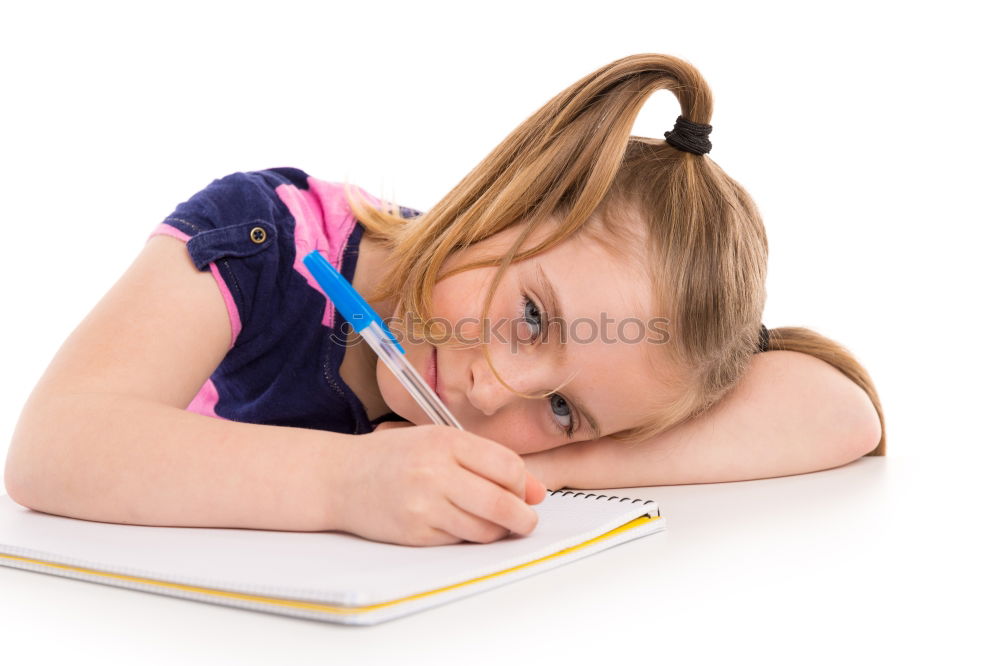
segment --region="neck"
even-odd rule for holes
[[[379,391],[376,374],[377,356],[368,344],[348,344],[339,372],[344,380],[361,401],[370,420],[387,413],[389,409]],[[394,298],[380,301],[370,300],[388,264],[388,249],[372,241],[368,234],[362,233],[352,285],[384,321],[392,316],[398,299]]]
[[[398,299],[394,298],[378,301],[371,300],[376,288],[388,265],[389,249],[371,239],[369,233],[363,233],[361,237],[358,256],[352,285],[371,306],[383,320],[390,318],[394,312]]]

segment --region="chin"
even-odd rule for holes
[[[400,410],[393,408],[393,411],[401,416],[414,425],[428,425],[433,423],[429,416],[421,409],[416,404],[411,405],[409,410],[404,409]]]
[[[416,425],[427,424],[431,422],[429,418],[389,369],[384,366],[380,358],[376,370],[376,378],[379,391],[390,410],[412,423]]]

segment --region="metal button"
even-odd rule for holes
[[[263,243],[267,239],[267,234],[265,229],[259,226],[253,227],[250,232],[250,237],[251,241],[257,244]]]

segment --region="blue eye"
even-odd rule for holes
[[[557,424],[564,432],[567,437],[571,436],[576,430],[576,424],[570,403],[558,394],[552,394],[549,398],[549,403],[553,413],[557,416]],[[525,322],[532,327],[532,342],[536,341],[545,320],[545,314],[527,294],[521,293],[522,299],[521,308]],[[564,423],[561,419],[563,418],[569,419]]]
[[[531,298],[522,293],[522,311],[525,321],[529,323],[529,326],[533,326],[532,341],[535,341],[541,330],[542,324],[543,314]]]
[[[568,437],[575,431],[575,427],[571,409],[569,404],[563,397],[558,394],[554,394],[549,397],[550,405],[557,416],[564,417],[568,420],[565,424],[560,421],[559,424]]]

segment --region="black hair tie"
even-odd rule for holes
[[[761,324],[759,335],[758,352],[764,352],[769,351],[769,331],[765,325]]]
[[[680,150],[699,155],[709,153],[713,146],[707,136],[712,130],[712,125],[696,123],[686,119],[682,116],[677,116],[673,130],[664,133],[667,143]]]

